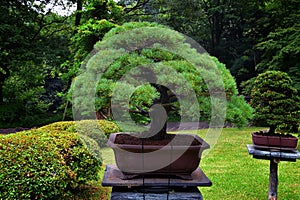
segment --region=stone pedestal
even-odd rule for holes
[[[202,196],[200,192],[197,188],[198,187],[186,188],[171,188],[162,190],[159,188],[153,188],[152,190],[148,191],[149,190],[144,190],[141,188],[127,188],[113,187],[113,188],[111,196],[111,200],[164,200],[203,200]]]

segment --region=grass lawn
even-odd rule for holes
[[[260,129],[258,128],[247,128],[241,129],[231,128],[227,128],[222,131],[217,143],[208,154],[201,161],[200,166],[213,183],[213,187],[205,187],[200,189],[204,199],[213,200],[227,199],[230,200],[260,200],[268,198],[269,165],[269,161],[254,159],[247,153],[246,144],[251,144],[251,132]],[[296,162],[280,162],[278,172],[279,178],[278,195],[281,200],[300,200],[300,159]],[[101,194],[102,192],[109,193],[109,190],[101,187],[101,180],[98,182],[91,183],[92,185],[94,195],[89,194],[91,200],[96,199],[109,199],[106,195]],[[104,164],[114,164],[114,157],[111,149],[105,148],[102,153]],[[201,130],[197,131],[185,131],[191,133],[196,133],[205,139],[206,130]],[[104,172],[100,172],[101,178]]]
[[[269,168],[269,161],[265,160],[254,159],[247,153],[246,144],[251,144],[251,138],[250,133],[254,130],[260,130],[252,128],[242,129],[229,129],[223,129],[223,132],[217,143],[210,153],[201,161],[200,166],[213,183],[212,187],[200,189],[204,197],[205,198],[210,200],[219,199],[237,200],[244,199],[259,200],[268,198]],[[278,192],[279,199],[292,200],[296,200],[300,199],[300,160],[297,162],[279,162],[278,177],[279,181]],[[200,135],[202,135],[204,131],[200,131]]]

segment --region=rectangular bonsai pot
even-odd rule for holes
[[[256,133],[252,133],[252,141],[254,145],[263,146],[275,147],[292,148],[296,148],[297,146],[298,138],[297,138],[293,136],[289,137],[275,136],[261,135]]]
[[[124,133],[114,133],[116,134],[111,134],[109,139],[108,144],[114,151],[116,163],[118,168],[125,174],[144,174],[148,175],[150,174],[188,176],[194,171],[198,168],[201,158],[202,153],[204,150],[209,148],[209,144],[202,139],[196,135],[188,134],[177,134],[176,137],[190,137],[198,141],[199,145],[157,145],[142,145],[120,144],[115,144],[115,139],[118,134],[126,134]]]

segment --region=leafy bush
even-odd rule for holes
[[[74,133],[79,133],[81,137],[82,140],[87,140],[87,137],[96,141],[98,145],[98,147],[102,147],[106,146],[107,140],[107,139],[111,133],[119,132],[119,128],[118,127],[115,123],[105,120],[83,120],[81,121],[70,121],[56,122],[45,126],[40,128],[42,130],[47,130],[68,131]],[[92,146],[86,145],[92,149],[90,150],[94,151],[95,149],[92,144]],[[87,145],[92,143],[90,141],[86,141]]]
[[[75,122],[75,126],[78,133],[79,133],[83,140],[87,137],[92,139],[97,142],[98,146],[98,147],[102,147],[106,146],[107,140],[108,136],[109,138],[110,133],[118,132],[119,128],[112,122],[107,121],[103,120],[81,120],[83,121],[79,121]],[[94,150],[93,146],[89,146],[87,142],[87,146],[90,150]]]
[[[57,122],[38,128],[41,130],[57,130],[73,132],[73,133],[78,132],[78,129],[86,127],[84,130],[88,131],[89,130],[88,126],[93,125],[101,129],[104,134],[105,134],[108,138],[111,133],[119,132],[119,127],[113,122],[105,120],[84,120],[80,121],[65,121]]]
[[[268,71],[259,75],[255,80],[255,83],[251,93],[252,97],[251,104],[255,109],[254,116],[254,122],[257,124],[270,127],[269,133],[273,134],[277,128],[277,130],[292,132],[298,132],[299,123],[300,115],[300,98],[297,93],[297,91],[292,85],[292,81],[288,74],[284,72],[278,71]]]
[[[109,135],[109,134],[117,132],[119,132],[119,128],[115,123],[108,121],[103,120],[99,120],[98,122],[101,129],[108,137]]]
[[[100,159],[96,159],[85,147],[78,134],[59,130],[53,130],[37,129],[4,136],[0,136],[0,199],[63,199],[71,198],[72,192],[79,184],[83,184],[90,180],[97,180],[97,174],[100,169],[102,162]],[[92,139],[90,142],[94,142]]]
[[[55,122],[51,124],[49,124],[40,128],[39,129],[39,130],[52,131],[66,131],[74,133],[76,132],[75,123],[74,121],[63,121],[61,122]]]

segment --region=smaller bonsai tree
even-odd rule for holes
[[[275,130],[281,132],[286,131],[290,133],[294,133],[298,131],[299,122],[300,104],[300,99],[296,89],[293,87],[291,78],[289,77],[287,73],[279,71],[268,71],[258,75],[251,93],[252,99],[250,103],[255,110],[253,120],[256,125],[266,126],[270,128],[268,134],[275,134]]]

